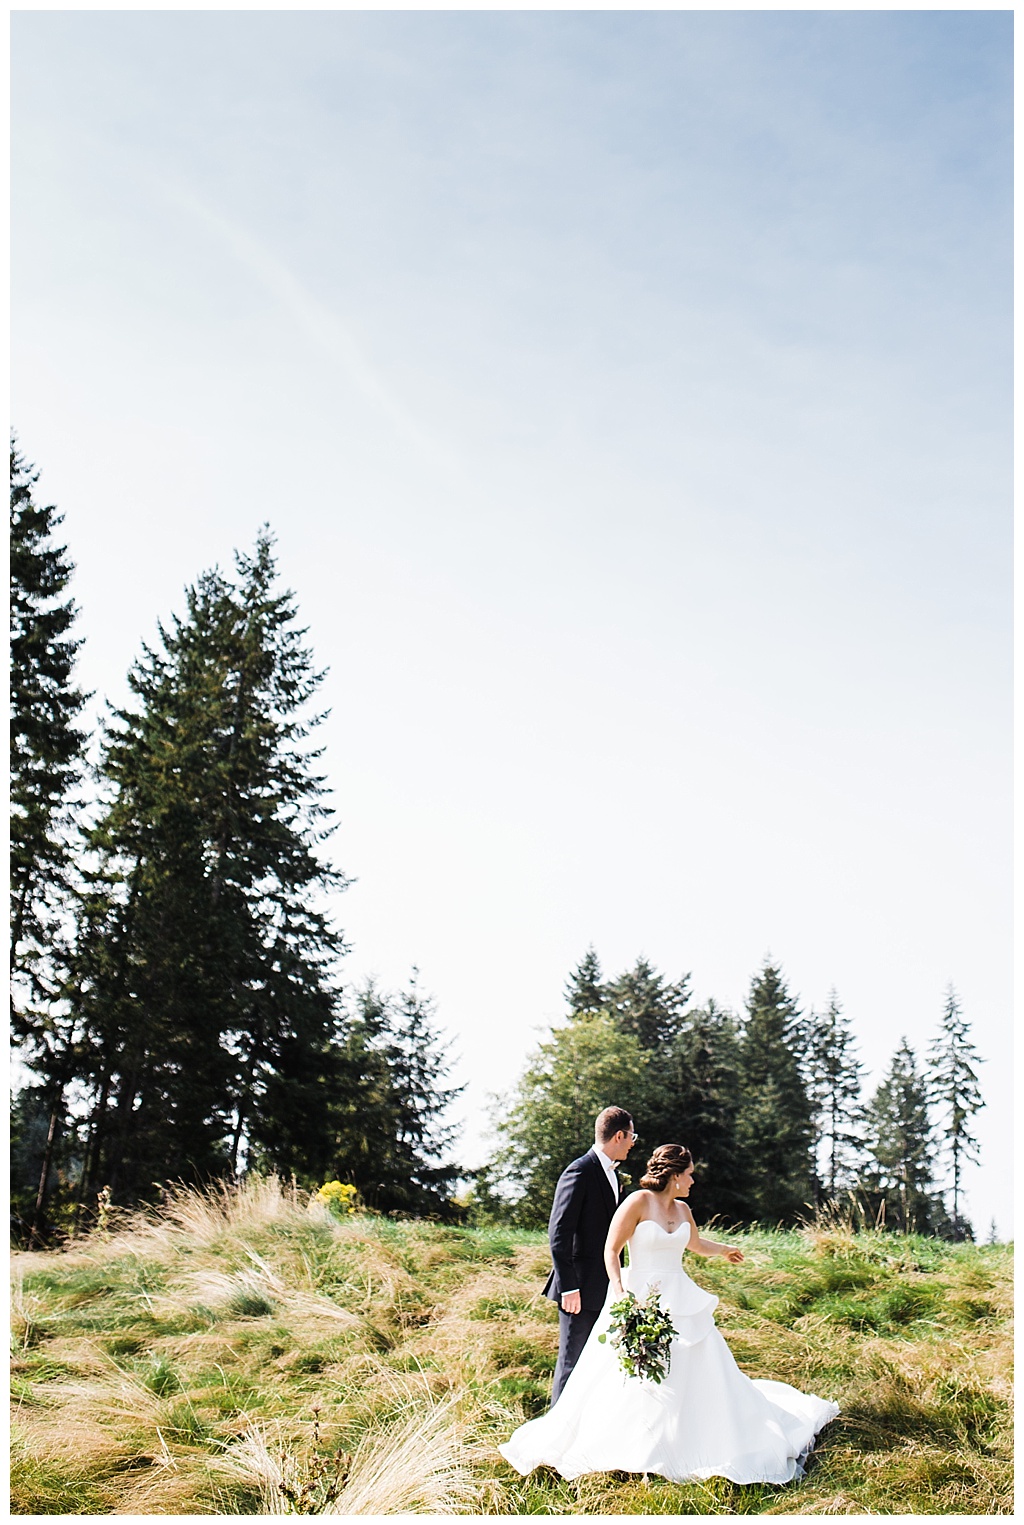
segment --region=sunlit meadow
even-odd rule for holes
[[[272,1179],[209,1192],[171,1194],[160,1211],[112,1222],[60,1251],[14,1255],[13,1512],[51,1514],[380,1514],[405,1512],[506,1514],[1011,1513],[1011,1246],[962,1244],[869,1232],[825,1220],[798,1231],[736,1234],[747,1258],[741,1267],[703,1261],[689,1269],[720,1296],[719,1324],[743,1369],[839,1400],[842,1414],[824,1433],[804,1479],[786,1487],[737,1486],[721,1480],[684,1486],[627,1474],[598,1474],[570,1483],[545,1470],[521,1480],[495,1449],[516,1424],[546,1407],[558,1339],[554,1308],[539,1293],[549,1260],[543,1234],[500,1228],[457,1228],[332,1210]]]

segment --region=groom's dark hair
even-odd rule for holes
[[[595,1122],[595,1137],[599,1143],[605,1143],[616,1135],[619,1131],[627,1132],[632,1128],[633,1120],[630,1114],[625,1110],[619,1107],[612,1106],[604,1109],[598,1116]]]

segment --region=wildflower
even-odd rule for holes
[[[322,1185],[317,1192],[317,1198],[338,1215],[352,1214],[358,1212],[359,1202],[357,1187],[349,1183],[333,1180]]]

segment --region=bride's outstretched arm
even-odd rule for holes
[[[620,1259],[621,1251],[639,1222],[643,1208],[642,1192],[635,1192],[628,1196],[618,1207],[610,1224],[604,1248],[604,1260],[611,1287],[617,1299],[623,1296]]]
[[[689,1219],[691,1226],[691,1234],[686,1246],[687,1251],[706,1257],[721,1256],[727,1259],[730,1263],[737,1264],[743,1261],[744,1257],[740,1249],[703,1238],[700,1234],[688,1206],[682,1203],[685,1216]]]

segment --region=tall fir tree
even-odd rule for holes
[[[668,981],[641,955],[634,967],[608,983],[604,991],[604,1006],[622,1031],[631,1034],[643,1048],[652,1051],[667,1047],[681,1031],[684,1019],[683,1013],[689,1000],[690,975],[683,975],[675,984]]]
[[[86,733],[78,722],[88,696],[74,684],[74,670],[81,641],[70,634],[78,612],[68,591],[74,567],[65,548],[52,539],[64,518],[53,505],[37,505],[33,492],[39,473],[25,462],[12,439],[10,454],[11,493],[10,568],[11,717],[10,732],[11,805],[11,971],[28,983],[33,997],[48,999],[61,978],[45,975],[45,958],[55,936],[61,936],[71,862],[69,834],[73,796],[83,774]]]
[[[449,1119],[450,1108],[464,1087],[443,1084],[452,1066],[447,1042],[437,1026],[435,1002],[420,990],[416,970],[402,994],[383,992],[370,980],[356,993],[339,1043],[320,1061],[316,1082],[320,1088],[321,1121],[314,1153],[306,1136],[290,1134],[295,1178],[306,1187],[333,1177],[355,1184],[365,1204],[377,1211],[449,1218],[457,1213],[451,1191],[462,1170],[449,1156],[460,1126]],[[269,1139],[263,1126],[254,1128],[255,1163],[280,1165],[282,1143],[268,1151]]]
[[[159,629],[159,646],[146,648],[128,678],[135,705],[112,712],[100,768],[108,798],[90,840],[97,861],[84,905],[77,961],[76,1001],[88,1029],[92,1104],[82,1192],[86,1200],[105,1184],[116,1201],[135,1201],[167,1177],[195,1180],[240,1167],[252,1143],[272,1162],[288,1163],[300,1147],[323,1151],[324,1110],[315,1104],[333,1073],[340,1022],[333,970],[345,946],[324,909],[325,895],[346,883],[320,856],[331,816],[308,736],[321,718],[306,709],[321,680],[297,625],[293,594],[278,591],[271,536],[263,531],[252,556],[237,555],[234,581],[214,570],[187,591],[187,616]]]
[[[856,1042],[851,1023],[842,1010],[837,994],[832,990],[826,1011],[810,1013],[805,1054],[807,1088],[813,1114],[816,1177],[822,1197],[831,1200],[844,1188],[855,1184],[864,1141],[864,1112],[861,1096],[863,1065],[855,1054]]]
[[[322,1175],[355,1184],[363,1200],[374,1209],[394,1206],[391,1188],[402,1180],[399,1159],[399,1102],[392,1080],[389,1054],[393,1038],[393,998],[369,980],[351,999],[342,1044],[345,1085],[335,1089],[330,1114],[330,1141]]]
[[[905,1037],[902,1038],[886,1074],[867,1107],[871,1157],[864,1173],[867,1187],[879,1194],[886,1226],[908,1232],[931,1233],[936,1227],[935,1204],[931,1194],[933,1153],[927,1082]]]
[[[811,1145],[813,1138],[811,1108],[802,1072],[801,1058],[803,1043],[800,1011],[785,985],[780,968],[768,961],[752,982],[739,1047],[739,1066],[742,1100],[737,1129],[738,1142],[747,1160],[756,1218],[769,1223],[793,1223],[805,1211],[813,1194]]]
[[[570,976],[565,987],[565,994],[571,1017],[591,1016],[607,1008],[609,997],[595,949],[590,944],[577,967]]]
[[[962,1176],[964,1165],[978,1160],[978,1141],[971,1131],[971,1119],[984,1105],[975,1068],[982,1061],[970,1039],[970,1025],[965,1021],[955,989],[951,983],[947,989],[939,1032],[929,1050],[928,1075],[931,1100],[939,1111],[939,1126],[943,1143],[943,1152],[949,1160],[952,1186],[952,1233],[957,1238],[971,1237],[971,1227],[961,1216]]]
[[[649,1059],[644,1071],[645,1084],[638,1098],[642,1108],[636,1123],[639,1138],[619,1171],[620,1182],[636,1185],[643,1174],[646,1160],[654,1144],[672,1141],[679,1124],[679,1108],[669,1078],[679,1067],[673,1060],[676,1044],[683,1029],[691,976],[683,975],[676,983],[668,980],[642,955],[634,966],[603,986],[604,1009],[621,1032],[635,1039]]]
[[[739,1034],[735,1018],[711,998],[701,1007],[688,1011],[686,1024],[663,1055],[653,1055],[650,1067],[651,1121],[643,1121],[653,1143],[680,1142],[690,1150],[696,1164],[695,1181],[690,1204],[698,1223],[714,1216],[740,1223],[755,1214],[748,1163],[737,1137],[742,1101],[739,1078]]]
[[[11,781],[10,927],[10,992],[13,1037],[40,1084],[32,1086],[32,1106],[45,1112],[47,1128],[34,1182],[12,1181],[36,1237],[44,1231],[50,1180],[67,1117],[66,1094],[76,1066],[77,1027],[65,1001],[73,873],[72,842],[77,790],[83,776],[86,733],[79,721],[87,696],[73,681],[80,640],[70,635],[78,612],[68,590],[74,569],[66,548],[53,539],[64,518],[53,505],[38,504],[33,493],[39,474],[25,461],[12,437],[10,451],[11,520],[10,535],[10,759]],[[19,1169],[34,1166],[16,1152],[12,1164]]]
[[[418,971],[414,969],[407,988],[392,1001],[389,1041],[385,1050],[396,1108],[397,1154],[402,1176],[390,1187],[393,1204],[421,1214],[428,1212],[451,1215],[451,1190],[459,1175],[459,1167],[449,1157],[460,1127],[450,1119],[450,1109],[465,1087],[443,1085],[452,1068],[450,1048],[437,1026],[435,1001],[419,989]]]

